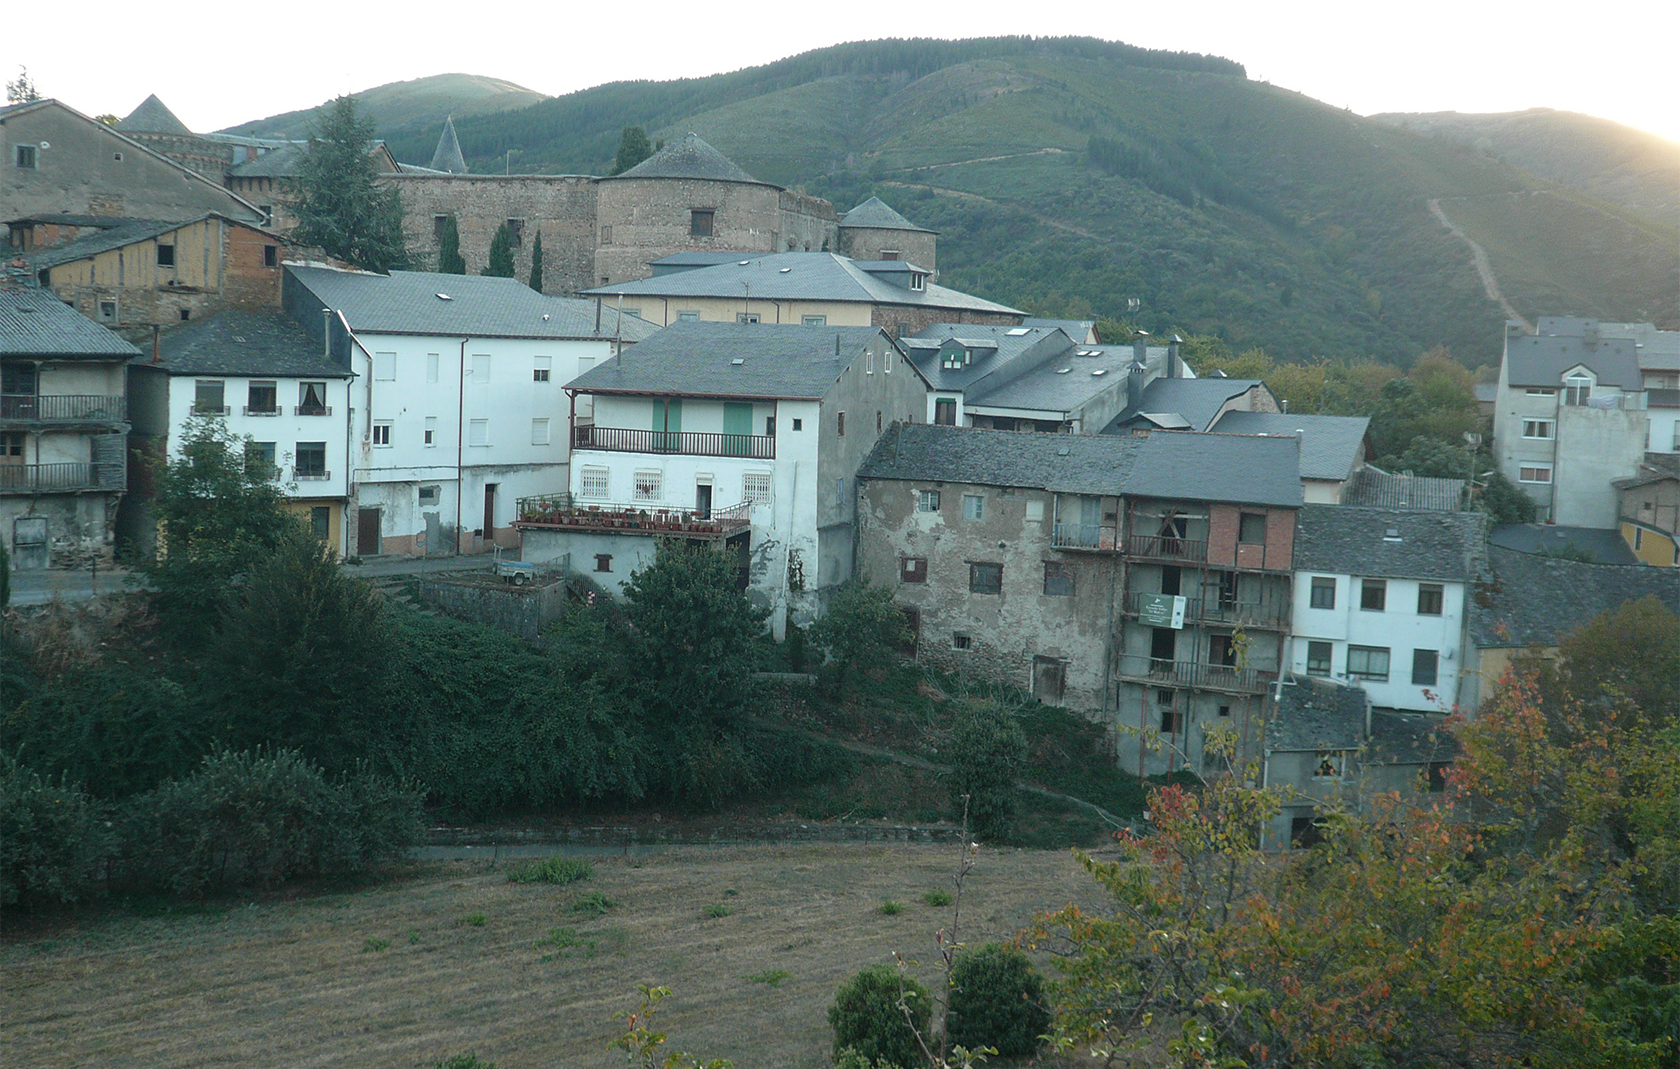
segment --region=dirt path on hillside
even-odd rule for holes
[[[1454,235],[1467,244],[1471,251],[1474,265],[1483,285],[1487,298],[1499,304],[1508,319],[1515,320],[1522,323],[1525,329],[1532,333],[1535,328],[1516,311],[1503,294],[1486,253],[1482,246],[1470,237],[1444,213],[1439,198],[1431,198],[1428,202],[1429,211]]]
[[[886,181],[879,184],[900,188],[927,190],[937,195],[980,202],[997,207],[1006,207],[1018,210],[1044,225],[1098,242],[1105,242],[1109,240],[1090,231],[1052,218],[1017,203],[1002,202],[974,193],[926,184],[897,181]]]

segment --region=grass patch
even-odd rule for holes
[[[517,884],[531,884],[538,883],[554,885],[565,885],[589,879],[593,876],[593,867],[587,860],[554,856],[517,865],[509,869],[507,875],[508,881]]]
[[[460,919],[463,925],[474,927],[483,927],[487,922],[487,915],[482,912],[473,912]]]
[[[923,894],[922,899],[927,906],[934,907],[940,907],[949,906],[953,899],[949,892],[942,890],[933,890]]]
[[[579,954],[586,959],[595,957],[599,950],[623,956],[629,947],[629,932],[623,927],[611,927],[595,932],[585,932],[569,926],[558,926],[550,929],[546,935],[532,944],[535,948],[548,951],[540,960],[545,963]]]
[[[749,982],[767,985],[773,987],[778,987],[783,980],[793,975],[785,970],[777,969],[763,971],[746,977]]]
[[[732,914],[732,910],[728,905],[720,904],[713,904],[705,907],[705,914],[710,918],[716,919],[726,917]]]
[[[362,953],[379,952],[383,952],[391,946],[391,940],[377,937],[369,937],[364,942],[362,949]]]
[[[888,899],[882,902],[878,909],[881,914],[889,916],[896,915],[902,912],[903,908],[902,904],[894,900]]]
[[[601,892],[591,892],[581,896],[567,907],[570,912],[594,917],[603,915],[617,904]]]

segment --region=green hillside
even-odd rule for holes
[[[468,74],[444,74],[379,86],[357,94],[359,103],[378,120],[382,133],[424,126],[437,129],[447,115],[466,116],[522,108],[547,99],[544,95],[504,80]],[[220,132],[243,135],[303,138],[315,109],[303,109],[245,123]],[[429,161],[432,153],[428,150],[422,163]]]
[[[1239,348],[1258,344],[1282,356],[1373,356],[1403,362],[1440,343],[1473,365],[1497,359],[1503,312],[1485,296],[1468,248],[1428,213],[1432,197],[1486,250],[1509,300],[1526,314],[1593,314],[1680,326],[1676,230],[1582,193],[1563,191],[1472,145],[1359,117],[1292,92],[1247,80],[1241,66],[1215,57],[1148,51],[1090,39],[1003,38],[965,41],[891,41],[837,46],[756,68],[701,79],[610,84],[513,111],[456,119],[463,150],[474,169],[499,169],[511,149],[516,171],[604,173],[623,125],[639,124],[663,139],[693,129],[756,175],[831,198],[842,210],[873,193],[942,235],[939,266],[946,283],[1045,314],[1114,315],[1147,329],[1221,334]],[[421,130],[383,130],[400,159],[424,163],[434,149],[439,121]]]

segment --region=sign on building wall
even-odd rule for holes
[[[1183,628],[1187,601],[1185,596],[1145,593],[1140,595],[1139,622],[1152,626],[1179,629]]]

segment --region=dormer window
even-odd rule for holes
[[[925,286],[926,276],[919,273],[911,273],[909,279],[909,289],[913,291],[925,291]]]
[[[1565,405],[1574,406],[1584,406],[1588,404],[1592,394],[1592,383],[1590,377],[1580,374],[1572,374],[1566,381],[1564,401]]]

